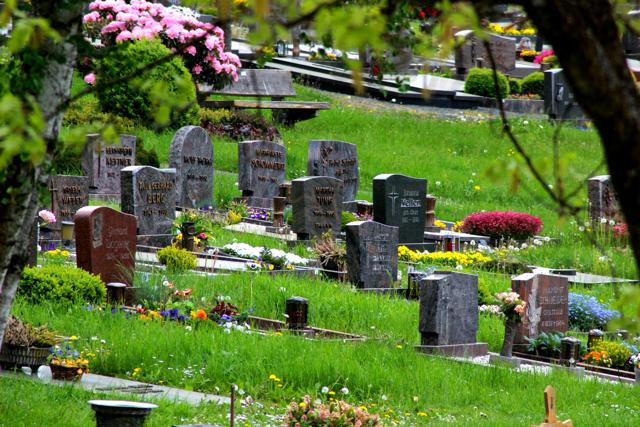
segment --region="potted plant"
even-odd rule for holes
[[[504,292],[496,294],[496,299],[501,311],[505,318],[505,333],[503,345],[500,355],[506,357],[512,357],[512,348],[517,324],[521,322],[525,312],[526,302],[522,301],[519,294],[515,292]]]
[[[74,339],[63,342],[50,349],[49,364],[52,374],[52,379],[73,381],[79,379],[83,374],[88,372],[88,368],[89,362],[80,351],[74,348]]]
[[[314,244],[314,250],[318,255],[321,266],[326,271],[322,271],[327,277],[342,280],[346,277],[346,248],[343,246],[338,244],[333,237],[330,231],[319,237]]]
[[[31,367],[33,374],[40,365],[46,364],[50,349],[57,341],[53,332],[45,325],[37,327],[24,323],[14,316],[10,316],[4,336],[2,349],[0,352],[0,364],[3,368],[8,369],[25,366]]]

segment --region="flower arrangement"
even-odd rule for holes
[[[113,45],[118,43],[159,37],[163,44],[180,55],[197,82],[210,84],[216,88],[220,88],[238,79],[237,70],[241,65],[239,58],[233,53],[224,51],[224,33],[219,27],[199,21],[193,14],[185,13],[183,8],[166,7],[158,3],[152,3],[142,0],[133,0],[128,3],[123,0],[97,0],[89,4],[90,12],[83,16],[83,20],[88,34],[95,38],[100,38],[104,45]]]
[[[526,306],[526,302],[521,299],[519,294],[511,291],[495,294],[496,300],[505,318],[515,321],[516,323],[521,322],[522,318],[524,315]]]
[[[497,211],[493,212],[478,212],[467,216],[464,220],[462,231],[466,233],[485,235],[497,240],[503,239],[507,240],[511,239],[522,240],[532,237],[541,231],[543,224],[540,219],[530,214],[510,211]]]
[[[536,30],[532,28],[527,28],[519,29],[513,25],[507,26],[505,27],[499,24],[495,23],[490,23],[488,26],[489,31],[499,34],[503,34],[515,36],[531,36],[536,35]]]
[[[61,250],[58,248],[44,252],[44,256],[48,263],[60,265],[65,263],[70,256],[70,252],[66,250]]]
[[[370,414],[364,409],[360,407],[351,405],[342,400],[336,400],[326,403],[319,400],[312,401],[311,396],[305,395],[301,401],[292,401],[288,407],[284,420],[284,425],[289,427],[344,426],[379,427],[383,425],[380,420],[380,416],[376,414]]]
[[[267,221],[271,219],[271,211],[267,209],[251,207],[247,209],[248,218],[253,219],[261,220],[263,221]]]
[[[336,49],[328,48],[316,48],[311,51],[309,58],[310,61],[337,61],[341,59],[343,55],[341,51]]]
[[[54,379],[75,379],[79,377],[83,374],[89,372],[89,361],[83,353],[74,348],[74,343],[77,339],[76,336],[50,349],[49,364],[52,370]]]
[[[533,62],[536,64],[557,62],[557,59],[553,50],[543,50],[536,56]]]
[[[607,352],[605,351],[592,351],[583,356],[583,362],[599,366],[610,367],[612,366],[612,361]]]
[[[292,253],[285,252],[281,250],[273,248],[269,249],[258,246],[255,247],[244,243],[233,243],[223,246],[223,250],[231,255],[234,255],[238,257],[258,261],[264,261],[271,264],[280,265],[280,264],[286,268],[287,265],[304,265],[308,264],[309,260],[296,255]]]
[[[636,369],[640,370],[640,352],[638,353],[630,356],[630,357],[628,361],[628,364],[632,366]]]
[[[539,54],[537,51],[533,50],[525,49],[527,50],[522,50],[520,53],[520,58],[524,61],[533,62],[535,59]]]
[[[442,229],[446,229],[446,225],[443,221],[439,220],[436,219],[434,222],[434,226],[439,228]]]
[[[478,251],[456,252],[426,252],[414,251],[404,246],[398,247],[398,256],[401,261],[417,263],[425,263],[430,262],[442,265],[453,267],[461,266],[466,267],[478,266],[490,262],[491,258]]]
[[[594,296],[570,292],[568,300],[569,320],[569,327],[574,330],[588,331],[592,329],[604,329],[609,321],[620,316],[619,312],[615,310],[611,310],[597,300]]]
[[[38,216],[42,221],[41,226],[45,226],[56,222],[57,221],[55,215],[55,214],[48,210],[44,209],[38,212]]]

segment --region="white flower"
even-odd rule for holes
[[[185,329],[188,331],[192,331],[192,326],[188,325],[184,327],[186,328]]]
[[[590,227],[591,223],[590,225],[590,221],[585,221],[584,226],[586,227]]]
[[[388,399],[386,395],[382,395],[381,398],[381,400],[386,401]]]
[[[103,339],[101,340],[100,341],[101,344],[106,344],[106,340]]]
[[[435,184],[436,186],[440,186],[441,184],[441,182],[440,181],[436,181]]]
[[[459,264],[455,267],[456,269],[457,270],[463,270],[463,266]]]
[[[523,243],[521,247],[521,249],[525,249],[529,247],[528,246],[527,243]]]
[[[553,189],[553,185],[551,184],[549,184],[547,185],[549,189]]]
[[[546,236],[542,239],[546,242],[548,242],[552,239],[548,236]]]
[[[600,219],[600,223],[602,224],[606,224],[608,222],[607,219],[608,218],[603,217],[601,218]]]
[[[96,336],[92,336],[91,339],[91,341],[97,341],[98,339],[98,337]]]
[[[609,224],[610,226],[614,226],[616,224],[615,220],[611,219],[610,221],[609,219]]]
[[[324,386],[323,388],[322,386],[321,393],[325,394],[329,392],[329,388],[326,386]]]
[[[583,226],[579,226],[579,231],[581,231],[581,232],[585,230],[585,227]]]
[[[512,245],[510,245],[506,248],[509,250],[514,250],[514,246]]]
[[[543,242],[542,241],[538,239],[534,239],[533,242],[534,245],[539,246],[543,244]]]
[[[348,388],[344,387],[339,391],[343,394],[348,394],[349,392]]]
[[[286,292],[286,288],[284,287],[280,287],[279,290],[281,292]]]
[[[485,149],[484,148],[483,153],[488,153],[488,151],[489,150]]]
[[[475,171],[474,173],[473,171],[472,176],[474,176],[475,178],[476,174]]]
[[[473,240],[470,242],[471,246],[476,246],[477,244],[478,243],[474,240]]]
[[[601,262],[606,262],[610,259],[606,256],[601,256],[597,259]]]
[[[530,123],[526,120],[524,120],[523,123],[524,125],[528,125]]]

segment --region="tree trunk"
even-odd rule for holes
[[[12,304],[23,269],[28,260],[31,230],[34,226],[38,208],[39,189],[46,181],[45,169],[48,159],[42,164],[36,166],[27,158],[15,157],[11,166],[0,174],[0,342],[0,350]],[[71,41],[80,31],[82,2],[78,2],[73,10],[60,8],[59,2],[51,1],[32,1],[35,15],[47,18],[53,27],[59,31],[63,41],[58,43],[47,42],[40,52],[45,58],[47,63],[40,93],[36,95],[37,104],[46,120],[43,135],[49,157],[58,141],[58,135],[63,116],[60,106],[69,96],[76,54],[76,47]]]

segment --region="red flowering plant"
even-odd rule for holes
[[[482,212],[474,213],[464,218],[463,222],[462,231],[466,233],[488,236],[496,240],[524,240],[532,237],[541,231],[543,225],[542,221],[538,218],[529,214],[510,211],[497,211],[495,212]]]
[[[209,314],[209,318],[214,321],[222,325],[230,323],[240,324],[244,322],[248,319],[248,315],[245,313],[240,313],[238,307],[234,305],[223,300],[219,300],[216,305]]]

